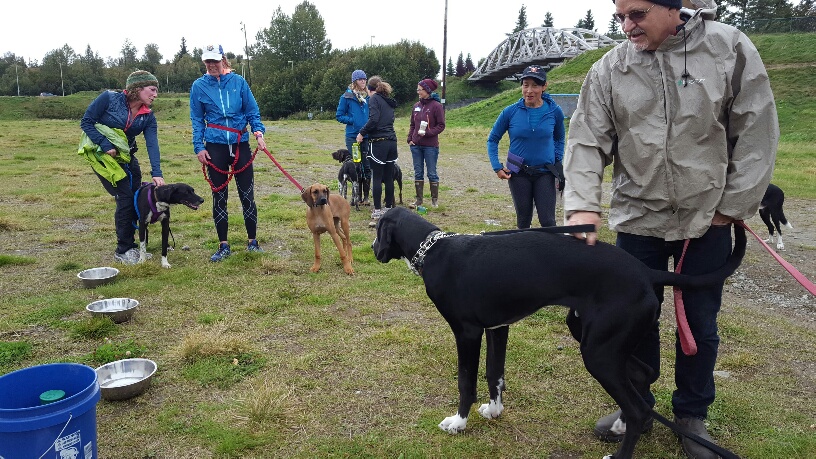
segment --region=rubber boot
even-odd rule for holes
[[[369,199],[369,195],[371,184],[371,177],[362,180],[362,192],[363,196],[362,200],[361,205],[367,206],[370,205]]]
[[[420,180],[416,180],[415,183],[416,196],[416,200],[408,206],[411,209],[415,209],[419,206],[421,206],[423,202],[424,186],[424,181]]]
[[[432,201],[432,205],[434,208],[438,207],[438,200],[439,182],[430,182],[430,190]]]

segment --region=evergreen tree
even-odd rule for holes
[[[467,73],[471,73],[476,70],[476,68],[473,63],[470,52],[469,52],[465,61],[465,72]]]
[[[595,30],[595,22],[591,10],[588,10],[585,17],[579,20],[576,26],[577,28],[581,28],[589,30]]]
[[[455,74],[455,68],[452,61],[452,58],[449,57],[447,66],[446,70],[446,74],[449,76],[454,76]]]
[[[545,15],[545,19],[543,25],[542,23],[542,27],[547,27],[551,28],[554,27],[554,19],[551,13],[548,11]]]
[[[137,50],[129,39],[125,39],[125,41],[121,49],[121,57],[119,60],[119,66],[127,68],[131,68],[135,69],[137,65]]]
[[[162,55],[158,49],[158,45],[154,43],[150,43],[145,46],[144,54],[138,64],[140,69],[149,71],[154,74],[161,64]]]
[[[186,42],[186,40],[183,36],[181,39],[181,46],[179,51],[175,54],[173,62],[178,62],[182,57],[186,55],[189,56],[189,53],[187,49]]]
[[[608,30],[607,35],[611,38],[616,38],[623,35],[620,26],[620,24],[617,19],[613,17],[610,21],[608,25]]]
[[[801,0],[799,4],[794,7],[792,13],[794,17],[812,17],[816,16],[816,0]]]
[[[512,32],[505,35],[510,36],[516,33],[525,29],[529,27],[528,26],[526,11],[526,6],[522,5],[520,9],[516,24]]]
[[[456,65],[455,76],[459,77],[463,76],[466,72],[465,67],[465,65],[462,52],[460,52],[457,61]]]

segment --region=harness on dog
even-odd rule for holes
[[[137,222],[142,222],[138,204],[139,195],[143,189],[147,189],[147,200],[149,205],[149,209],[151,213],[151,220],[146,223],[152,224],[159,220],[161,214],[156,207],[154,196],[155,184],[151,182],[142,182],[142,184],[138,190],[134,194],[134,206],[137,217]]]
[[[422,268],[424,264],[424,259],[427,253],[436,242],[441,239],[457,235],[459,233],[446,233],[439,230],[436,230],[431,232],[421,244],[419,249],[409,262],[406,258],[409,269],[416,275],[421,275]]]

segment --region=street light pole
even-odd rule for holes
[[[447,24],[448,2],[449,1],[445,0],[444,24],[443,29],[443,48],[442,71],[442,93],[441,102],[444,108],[446,98],[446,80],[447,68],[446,70],[447,60],[446,52],[447,46]]]
[[[63,75],[62,66],[61,62],[58,62],[60,69],[61,86],[62,90],[62,94],[63,98],[65,96],[64,85]]]
[[[251,67],[249,57],[249,51],[245,24],[241,21],[240,23],[242,27],[242,31],[244,32],[245,40],[245,48],[247,67],[247,82],[251,87]]]
[[[288,63],[290,63],[291,69],[293,72],[293,60],[288,60]]]
[[[371,34],[370,39],[371,37],[370,46],[373,46],[373,40],[375,37],[376,36],[372,35]]]
[[[20,96],[19,79],[18,69],[18,65],[15,61],[15,70],[17,86],[17,94],[18,98]]]

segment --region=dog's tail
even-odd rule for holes
[[[725,264],[717,270],[710,273],[699,275],[687,275],[657,270],[650,270],[650,276],[651,280],[654,285],[674,286],[682,288],[695,288],[711,286],[722,282],[728,277],[732,275],[740,265],[746,252],[747,240],[745,229],[740,225],[734,223],[734,247]]]

